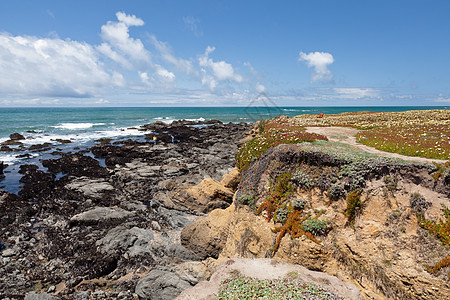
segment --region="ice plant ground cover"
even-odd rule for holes
[[[317,284],[305,282],[299,279],[288,277],[283,279],[259,280],[237,274],[233,274],[222,282],[220,288],[219,293],[216,299],[220,300],[243,299],[249,300],[258,299],[276,300],[297,299],[343,299],[343,298],[329,291],[325,288]]]
[[[295,144],[305,142],[312,142],[318,140],[327,140],[326,136],[306,132],[303,127],[289,121],[290,119],[281,117],[276,119],[260,121],[259,128],[259,135],[248,141],[239,149],[236,155],[236,160],[237,166],[241,171],[247,169],[252,161],[258,158],[270,148],[282,144]]]
[[[450,159],[450,110],[425,110],[423,111],[387,112],[378,113],[368,112],[346,113],[334,115],[324,115],[321,119],[314,115],[301,115],[294,118],[294,123],[299,126],[340,126],[353,127],[361,130],[356,137],[358,142],[375,148],[382,151],[397,153],[404,155],[446,160]]]

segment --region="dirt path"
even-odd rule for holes
[[[394,158],[410,161],[426,163],[434,163],[432,162],[442,163],[446,162],[445,160],[435,159],[431,159],[419,157],[406,156],[404,155],[382,151],[376,149],[356,142],[356,138],[355,137],[358,132],[358,130],[354,128],[344,127],[306,127],[307,132],[321,134],[326,136],[330,141],[334,142],[338,142],[347,144],[354,148],[379,156]]]

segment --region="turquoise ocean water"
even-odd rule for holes
[[[170,122],[183,119],[198,121],[215,119],[224,122],[252,122],[280,115],[296,116],[302,114],[316,114],[321,113],[330,114],[359,111],[400,111],[424,109],[450,109],[450,107],[279,107],[270,106],[266,107],[199,107],[189,108],[185,107],[131,108],[0,108],[0,143],[9,139],[9,135],[16,132],[23,135],[27,138],[22,142],[26,147],[34,144],[51,143],[64,152],[73,151],[75,147],[86,148],[92,145],[96,139],[103,138],[119,139],[142,135],[135,127],[157,121]],[[9,165],[5,170],[6,176],[0,183],[0,188],[16,191],[18,186],[18,177],[17,172],[19,164],[36,164],[43,168],[39,159],[56,158],[51,154],[52,150],[48,152],[30,152],[28,157],[18,157],[25,152],[0,151],[0,160]],[[72,140],[71,144],[60,144],[56,139]]]

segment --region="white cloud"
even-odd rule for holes
[[[263,85],[259,83],[257,83],[255,89],[258,93],[264,93],[266,91],[266,87]]]
[[[206,49],[204,54],[199,57],[199,64],[202,68],[203,78],[201,83],[205,82],[211,87],[212,86],[216,87],[217,81],[231,81],[239,83],[244,81],[242,76],[234,72],[232,65],[224,61],[220,61],[214,62],[209,56],[216,48],[208,46]],[[215,82],[215,85],[210,83]]]
[[[148,72],[138,72],[140,78],[143,83],[148,84],[149,84],[150,79],[147,73]]]
[[[335,96],[341,98],[354,99],[371,98],[378,97],[379,95],[379,90],[372,88],[333,88],[332,91],[338,95]]]
[[[167,82],[173,82],[175,78],[175,74],[161,67],[157,70],[156,74],[163,80]]]
[[[116,15],[117,19],[121,22],[128,26],[142,26],[144,25],[144,21],[142,19],[138,18],[134,15],[128,15],[123,12],[117,12]]]
[[[101,98],[94,103],[99,104],[105,104],[111,102],[102,98]]]
[[[134,66],[144,63],[151,65],[150,51],[146,50],[141,40],[130,37],[129,32],[129,27],[134,26],[140,26],[144,25],[144,21],[133,15],[127,15],[121,12],[117,12],[116,16],[119,22],[109,21],[101,27],[101,37],[106,42],[99,46],[98,50],[113,60],[125,66],[135,65]],[[125,63],[123,62],[127,59],[129,60]]]
[[[11,36],[5,33],[0,33],[0,94],[34,95],[45,96],[65,96],[76,97],[93,95],[100,91],[102,87],[114,85],[113,76],[106,71],[99,59],[97,51],[89,44],[68,40],[41,38],[30,36]]]
[[[199,19],[192,16],[185,16],[187,17],[183,17],[183,22],[184,20],[185,25],[189,30],[193,32],[195,36],[199,37],[203,35],[203,33],[200,27],[200,21]]]
[[[332,64],[334,60],[333,56],[329,53],[323,52],[312,52],[308,53],[300,52],[299,55],[299,61],[307,62],[306,63],[308,67],[313,69],[311,76],[311,82],[318,82],[329,83],[333,82],[334,76],[328,68],[328,66]]]
[[[434,102],[445,103],[450,103],[450,97],[442,94],[439,94],[437,98]]]
[[[154,35],[151,35],[150,37],[153,44],[156,49],[160,54],[163,60],[173,65],[179,70],[187,74],[190,74],[195,72],[191,61],[184,59],[175,57],[172,52],[171,48],[169,47],[167,43],[159,41]]]

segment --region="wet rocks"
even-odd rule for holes
[[[51,159],[42,161],[43,166],[47,168],[52,174],[62,173],[70,175],[79,177],[84,176],[92,178],[106,177],[108,173],[106,169],[100,166],[99,162],[95,159],[91,157],[77,153],[75,154],[71,154],[65,155],[61,158],[57,159]]]
[[[18,133],[14,133],[9,136],[12,141],[24,140],[25,138],[24,136]]]
[[[171,125],[157,123],[148,127],[154,129],[158,141],[112,140],[103,140],[90,149],[70,154],[56,153],[60,158],[41,161],[42,165],[21,165],[20,170],[22,187],[17,196],[0,190],[0,248],[7,256],[0,256],[0,298],[10,297],[23,298],[27,291],[34,290],[38,293],[49,293],[49,287],[55,286],[56,290],[50,292],[64,299],[101,297],[129,299],[135,297],[137,292],[144,298],[156,293],[171,300],[185,288],[209,276],[205,267],[198,262],[199,256],[179,243],[181,230],[206,212],[218,207],[227,207],[232,201],[232,184],[219,183],[225,173],[231,171],[234,164],[234,151],[250,126],[246,124],[203,124],[182,122]],[[137,282],[149,272],[158,269],[163,272],[146,278],[136,289]],[[99,164],[103,159],[107,167]],[[16,254],[10,257],[10,251]],[[21,140],[10,140],[15,143]]]

